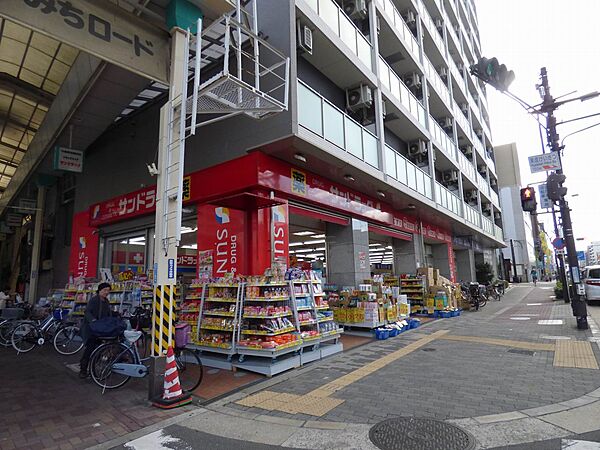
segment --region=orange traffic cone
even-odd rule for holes
[[[173,348],[169,346],[167,353],[164,382],[164,386],[162,398],[158,399],[153,402],[153,406],[154,406],[164,409],[171,409],[191,403],[191,394],[187,392],[183,392],[180,383]]]

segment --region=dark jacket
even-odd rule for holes
[[[85,343],[92,335],[89,324],[93,321],[101,318],[111,316],[112,314],[108,300],[102,300],[96,293],[88,302],[85,311],[83,323],[81,329],[81,336]]]

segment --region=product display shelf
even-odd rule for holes
[[[343,327],[341,327],[334,321],[333,312],[329,307],[329,302],[325,299],[325,295],[321,279],[316,283],[314,279],[311,287],[311,291],[314,299],[317,316],[319,331],[321,337],[319,347],[320,359],[343,351],[343,345],[340,341],[340,336],[343,331]]]
[[[400,293],[406,295],[408,300],[412,306],[412,311],[422,311],[425,307],[425,279],[421,277],[409,276],[410,277],[400,278]]]
[[[191,284],[186,301],[199,302],[196,329],[191,332],[195,338],[188,347],[201,351],[201,358],[204,365],[221,369],[232,370],[231,362],[236,350],[235,339],[239,323],[239,310],[244,288],[244,283],[208,283],[203,285],[199,284]]]
[[[302,342],[301,360],[307,363],[309,358],[308,353],[316,355],[321,338],[317,316],[318,315],[314,295],[314,291],[310,277],[310,272],[305,272],[308,279],[302,280],[295,280],[290,282],[290,286],[292,294],[293,304],[295,308],[295,317],[297,317],[297,325],[300,331]],[[314,360],[321,358],[319,355],[309,359]]]
[[[300,358],[298,351],[303,343],[300,338],[296,311],[294,307],[291,292],[291,284],[279,282],[267,283],[263,282],[247,283],[240,308],[240,315],[241,325],[237,334],[236,352],[240,357],[232,364],[236,367],[270,376],[280,373],[294,367],[300,367]],[[265,311],[265,317],[261,315],[261,311]],[[279,316],[272,318],[267,316]]]
[[[89,300],[96,292],[97,283],[86,283],[78,286],[72,285],[67,285],[65,291],[68,297],[73,297],[72,303],[72,311],[70,315],[75,318],[82,318],[84,315],[86,306]]]

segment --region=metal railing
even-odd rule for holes
[[[453,141],[446,133],[433,117],[430,116],[430,121],[429,119],[430,127],[430,132],[436,145],[449,159],[455,163],[458,163],[456,153],[457,153],[457,149]]]
[[[422,19],[432,38],[434,42],[441,54],[445,56],[445,48],[444,41],[442,37],[436,27],[435,24],[422,0],[417,0],[417,7]]]
[[[436,196],[436,203],[457,215],[462,217],[462,213],[461,208],[463,202],[457,195],[453,193],[437,181],[435,182]]]
[[[437,93],[448,106],[452,105],[451,104],[451,97],[446,83],[442,79],[427,56],[425,54],[424,59],[424,66],[425,72],[432,85],[434,89]]]
[[[324,21],[337,35],[369,69],[373,70],[371,57],[372,47],[370,43],[337,3],[332,0],[305,0],[308,4]]]
[[[468,119],[466,118],[458,104],[458,103],[454,102],[453,108],[454,112],[454,116],[456,121],[460,125],[467,137],[471,138],[471,128]]]
[[[430,176],[402,155],[386,144],[385,149],[385,160],[386,174],[396,180],[428,198],[432,200],[432,180]]]
[[[378,155],[378,138],[372,133],[305,84],[299,80],[298,89],[298,119],[301,126],[372,166],[379,169],[380,165]]]
[[[481,218],[483,231],[493,236],[495,236],[495,232],[494,227],[495,226],[491,220],[486,217],[482,215]]]
[[[464,210],[464,218],[470,223],[478,227],[481,227],[481,214],[476,209],[469,205],[465,202],[463,202]]]
[[[503,229],[500,227],[494,224],[494,236],[500,241],[504,241]]]
[[[490,196],[490,192],[489,194],[490,189],[489,185],[485,178],[479,173],[477,173],[477,184],[480,191],[488,197]]]
[[[476,182],[476,171],[474,166],[472,162],[459,150],[457,152],[459,166],[462,172],[474,183]]]
[[[410,113],[420,124],[426,127],[425,114],[425,109],[421,102],[417,98],[408,88],[401,79],[380,55],[379,58],[379,65],[380,79],[382,83],[391,93]]]

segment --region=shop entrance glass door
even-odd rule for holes
[[[109,240],[108,250],[110,253],[110,270],[114,274],[131,270],[135,274],[139,274],[146,273],[147,267],[147,255],[146,248],[147,240],[146,233],[129,236],[131,237],[121,237]]]

